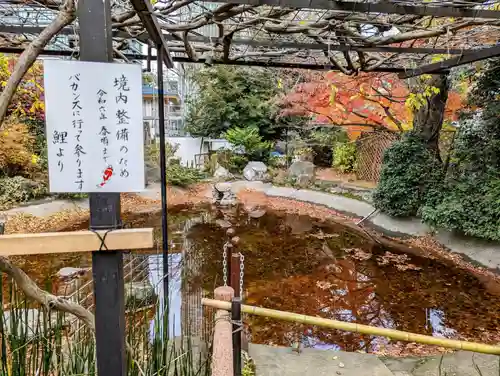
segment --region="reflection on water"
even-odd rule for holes
[[[213,316],[201,307],[201,296],[211,296],[215,287],[222,284],[222,247],[226,237],[222,224],[229,222],[241,240],[237,249],[245,255],[244,282],[245,300],[247,304],[333,319],[442,337],[493,342],[500,326],[500,297],[486,289],[484,282],[456,267],[442,262],[399,253],[393,250],[389,253],[337,223],[317,221],[306,216],[272,212],[257,216],[240,208],[216,212],[209,208],[185,209],[169,212],[169,241],[171,245],[169,280],[170,295],[169,310],[169,334],[176,335],[187,333],[197,336],[209,335]],[[252,342],[287,346],[298,341],[309,347],[351,351],[362,350],[370,352],[387,343],[387,339],[279,321],[248,315],[245,319]],[[37,258],[38,268],[34,269],[30,259],[25,260],[25,270],[36,275],[52,275],[61,266],[89,266],[89,260],[84,258],[67,259],[57,258]],[[148,251],[147,277],[159,297],[163,296],[161,251]],[[128,219],[136,227],[155,226],[157,238],[160,233],[160,215],[154,214]]]
[[[489,292],[477,278],[453,266],[436,261],[384,250],[338,224],[316,221],[308,217],[275,212],[256,219],[239,208],[231,211],[213,213],[213,219],[193,226],[186,236],[190,240],[191,256],[201,261],[201,269],[196,272],[188,269],[187,291],[213,291],[214,281],[222,281],[222,246],[225,240],[225,229],[219,227],[220,219],[230,222],[241,240],[238,250],[245,255],[245,300],[247,304],[333,319],[442,337],[487,341],[499,328],[500,297]],[[388,343],[388,339],[284,322],[250,315],[246,319],[253,342],[288,346],[298,340],[305,346],[353,351],[360,350],[371,352]]]

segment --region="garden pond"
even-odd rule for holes
[[[241,206],[221,210],[210,206],[185,207],[179,205],[168,212],[170,255],[170,297],[169,314],[172,324],[171,330],[176,336],[186,329],[192,335],[204,337],[210,332],[213,312],[201,307],[201,297],[212,297],[214,288],[223,284],[223,246],[228,238],[226,232],[230,225],[240,239],[236,249],[244,255],[244,289],[245,304],[315,316],[447,338],[472,340],[489,343],[498,342],[498,330],[500,326],[500,292],[491,289],[485,281],[449,262],[406,254],[396,249],[387,250],[334,220],[318,220],[304,215],[268,210],[247,211]],[[375,352],[391,344],[388,339],[297,324],[248,315],[245,319],[247,334],[254,343],[289,346],[300,341],[303,346],[337,350]],[[156,249],[131,253],[127,256],[139,259],[145,275],[158,295],[162,296],[160,239],[161,213],[141,213],[124,219],[130,227],[155,227]],[[16,263],[41,284],[54,277],[61,267],[89,267],[91,262],[88,254],[70,254],[66,255],[26,257]],[[66,230],[85,228],[89,225],[84,223]]]

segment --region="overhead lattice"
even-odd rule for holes
[[[337,69],[347,74],[353,74],[359,71],[384,71],[414,74],[446,68],[465,62],[478,60],[500,54],[499,40],[500,32],[500,0],[486,2],[461,0],[387,1],[371,2],[359,1],[305,0],[232,0],[231,4],[220,0],[216,3],[192,0],[177,0],[155,3],[153,12],[164,35],[170,54],[176,61],[232,64]],[[58,0],[0,0],[0,50],[22,48],[53,18],[58,6]],[[129,2],[125,0],[112,0],[112,7],[115,50],[119,58],[133,51],[133,39],[147,44],[149,39],[142,22]],[[51,49],[78,52],[78,23],[61,31],[66,36],[52,42]]]

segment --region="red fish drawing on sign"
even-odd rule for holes
[[[113,168],[110,166],[104,170],[102,179],[104,180],[98,185],[101,187],[102,187],[109,181],[112,176],[113,172]]]

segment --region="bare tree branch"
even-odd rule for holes
[[[95,331],[95,324],[94,315],[89,311],[80,305],[78,304],[52,294],[39,288],[35,282],[23,271],[12,263],[8,258],[0,257],[0,270],[13,278],[19,288],[23,291],[27,298],[31,299],[39,303],[47,309],[53,309],[72,314],[82,321],[93,331]]]

